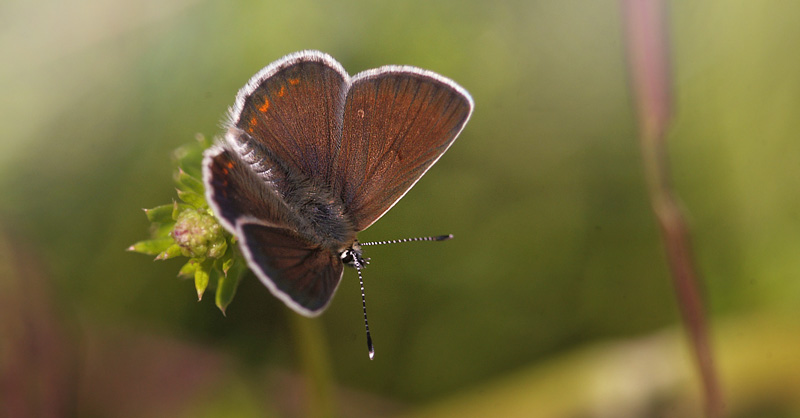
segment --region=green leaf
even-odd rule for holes
[[[213,243],[210,247],[207,253],[208,257],[217,258],[224,256],[227,250],[227,242],[224,238]]]
[[[202,196],[205,192],[204,186],[202,182],[196,178],[188,174],[182,169],[179,167],[177,175],[177,179],[178,184],[184,187],[186,191],[190,191],[198,194]]]
[[[241,257],[229,259],[231,262],[225,275],[221,275],[218,282],[215,298],[215,303],[224,315],[228,305],[230,304],[234,297],[240,281],[246,270],[246,265]],[[223,270],[225,270],[224,265],[228,263],[226,261],[223,265]]]
[[[200,261],[194,258],[192,258],[185,264],[181,268],[178,275],[184,277],[193,277],[195,274],[195,272],[200,264]]]
[[[208,268],[211,264],[207,263],[198,264],[195,271],[194,276],[195,285],[198,297],[198,301],[201,300],[204,293],[209,283],[210,275]]]
[[[174,221],[164,223],[156,223],[152,225],[151,232],[153,238],[172,238],[171,233],[175,225]]]
[[[155,223],[161,223],[173,221],[172,217],[173,205],[162,205],[151,209],[144,209],[144,210],[149,221]]]
[[[172,206],[171,204],[172,211],[171,216],[173,221],[177,219],[180,213],[184,211],[194,209],[194,207],[188,204],[182,203],[175,201]]]
[[[170,246],[174,244],[174,240],[170,237],[163,238],[159,238],[140,241],[130,246],[127,250],[149,255],[157,255],[167,250]]]
[[[199,133],[196,137],[196,142],[190,143],[180,147],[173,152],[173,158],[177,163],[177,165],[189,174],[197,178],[203,177],[200,168],[202,164],[204,150],[208,148],[212,145],[212,141]]]
[[[203,208],[206,204],[205,198],[200,194],[193,192],[189,191],[185,191],[178,189],[177,192],[179,198],[183,201],[192,206],[196,208]]]
[[[235,260],[231,257],[229,257],[223,261],[221,267],[223,274],[227,275]]]
[[[173,244],[166,249],[155,258],[160,261],[176,257],[182,255],[183,252],[181,247],[177,244]]]

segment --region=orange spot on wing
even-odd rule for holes
[[[234,167],[234,163],[233,161],[229,161],[226,165],[228,169],[230,169]]]
[[[285,95],[286,91],[285,86],[281,86],[279,93],[278,91],[278,96],[281,97],[283,97]]]
[[[297,79],[290,79],[288,80],[290,84],[294,86],[295,85],[299,84],[300,80],[296,78]]]
[[[266,113],[270,106],[269,100],[266,98],[264,98],[264,102],[262,106],[259,107],[259,111],[263,113]],[[256,119],[254,118],[252,119],[251,120],[251,124],[255,124],[253,121]]]

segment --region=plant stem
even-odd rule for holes
[[[700,291],[700,278],[695,269],[688,228],[672,187],[666,145],[666,134],[671,118],[671,85],[667,28],[666,8],[663,0],[623,0],[622,4],[626,29],[628,61],[639,124],[640,144],[650,200],[659,225],[683,322],[688,334],[704,390],[706,416],[713,418],[724,417],[723,400],[715,368],[703,302]]]
[[[290,323],[294,336],[298,360],[306,381],[307,416],[313,418],[336,417],[336,411],[332,385],[333,377],[328,356],[326,351],[328,346],[324,336],[320,320],[301,316],[287,309],[287,313],[290,317]]]

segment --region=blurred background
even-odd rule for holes
[[[0,413],[9,416],[170,417],[348,416],[692,417],[703,414],[698,379],[681,322],[662,246],[645,187],[624,47],[623,15],[618,1],[318,1],[6,0],[0,4],[0,383]],[[149,224],[141,210],[174,200],[171,152],[200,134],[213,138],[238,89],[261,67],[302,48],[330,52],[351,74],[386,64],[414,65],[443,74],[467,88],[477,104],[472,119],[452,148],[396,207],[359,237],[363,241],[452,233],[454,241],[367,248],[372,262],[364,272],[376,360],[367,357],[357,276],[349,268],[332,304],[322,317],[306,321],[291,313],[252,276],[245,277],[224,317],[208,296],[198,304],[192,282],[176,278],[181,261],[153,262],[151,257],[124,251],[132,243],[148,237]],[[676,2],[668,3],[675,114],[667,139],[675,186],[687,211],[707,305],[713,346],[729,417],[800,417],[800,54],[800,3],[780,1]]]

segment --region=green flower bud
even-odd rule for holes
[[[225,237],[223,233],[223,229],[213,216],[209,215],[207,211],[190,209],[180,213],[172,230],[171,235],[176,244],[180,246],[184,256],[192,258],[218,258],[222,256],[227,249],[227,245]]]

